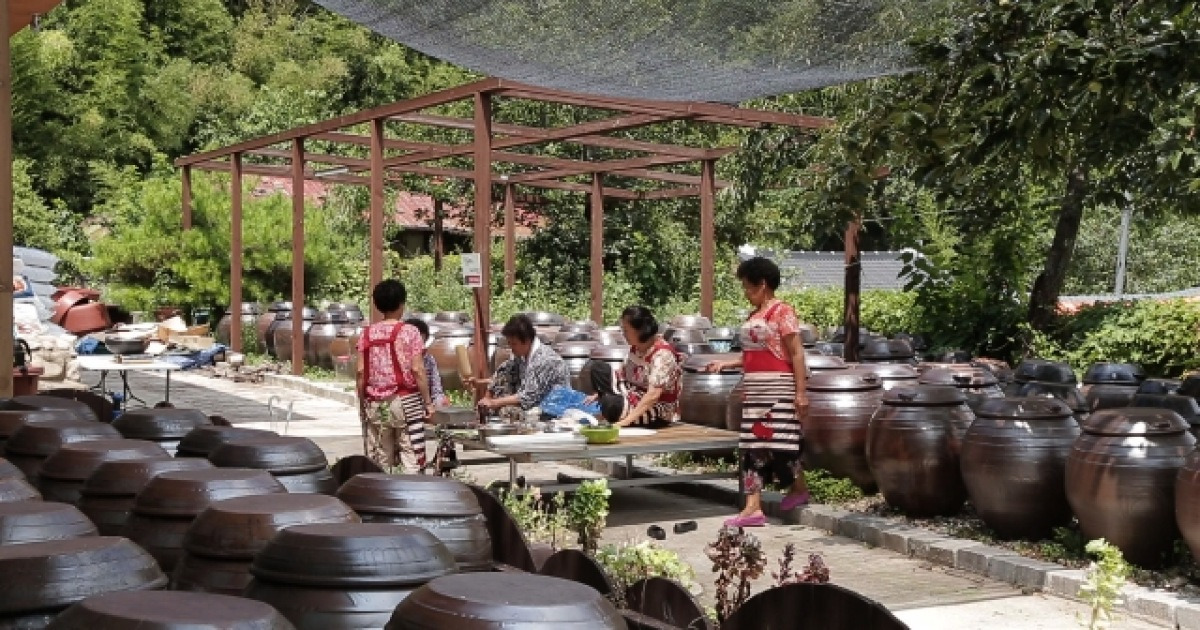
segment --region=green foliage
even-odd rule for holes
[[[193,186],[193,218],[195,229],[183,232],[181,223],[179,182],[173,177],[154,178],[127,186],[118,179],[108,191],[101,211],[111,224],[111,233],[95,242],[95,258],[85,265],[87,271],[104,285],[108,299],[131,310],[152,310],[154,306],[173,305],[186,309],[226,307],[230,299],[228,281],[230,269],[229,194],[218,178],[195,178]],[[291,293],[291,201],[279,195],[256,199],[247,193],[244,204],[244,299],[267,302]],[[305,286],[320,286],[343,271],[349,246],[343,233],[333,230],[329,214],[308,208],[305,219]]]
[[[1096,559],[1087,571],[1088,581],[1080,587],[1081,597],[1091,606],[1091,613],[1084,625],[1090,630],[1096,630],[1107,627],[1112,618],[1112,609],[1121,602],[1120,593],[1130,572],[1130,568],[1119,549],[1102,538],[1088,542],[1085,550]]]
[[[861,490],[848,479],[835,477],[827,471],[820,469],[804,470],[805,479],[811,494],[811,502],[826,505],[836,505],[860,500],[864,496]]]
[[[1172,211],[1153,213],[1135,211],[1132,216],[1124,291],[1128,293],[1153,293],[1173,291],[1200,285],[1200,269],[1178,262],[1200,258],[1200,218]],[[1100,206],[1085,215],[1064,292],[1073,295],[1111,294],[1114,290],[1122,211],[1118,207]]]
[[[1077,313],[1061,316],[1049,333],[1032,335],[1031,352],[1035,355],[1068,362],[1077,370],[1081,371],[1094,362],[1106,361],[1139,363],[1144,367],[1149,375],[1175,377],[1200,367],[1200,304],[1186,299],[1149,300],[1103,303],[1082,307]]]
[[[582,482],[567,505],[567,520],[572,530],[576,532],[580,546],[585,552],[594,554],[598,548],[600,538],[605,527],[611,490],[608,489],[606,480],[602,478]]]
[[[593,556],[596,561],[602,565],[612,580],[615,588],[613,593],[621,596],[634,584],[641,580],[651,577],[659,577],[675,580],[690,591],[699,587],[694,581],[695,575],[693,568],[682,559],[677,552],[660,547],[647,541],[636,543],[627,542],[606,545],[598,549]]]
[[[537,488],[533,488],[526,492],[516,492],[510,489],[503,489],[498,494],[500,500],[520,529],[531,542],[551,545],[556,550],[566,541],[565,535],[570,531],[567,515],[566,498],[561,491],[547,502]]]

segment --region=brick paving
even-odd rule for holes
[[[915,630],[982,628],[1017,628],[1035,630],[1064,630],[1086,627],[1077,620],[1085,616],[1086,607],[1078,602],[1037,593],[1027,594],[1007,584],[973,574],[915,559],[810,527],[775,524],[755,532],[773,562],[787,542],[796,544],[803,558],[809,553],[821,553],[835,582],[881,602]],[[266,403],[274,397],[284,405],[293,404],[293,416],[286,428],[287,434],[310,437],[324,448],[331,461],[362,451],[357,411],[348,405],[274,386],[238,383],[194,373],[176,373],[172,378],[171,402],[226,417],[235,425],[268,428],[284,432],[283,420],[269,416]],[[662,545],[678,552],[695,570],[703,591],[701,602],[712,605],[713,579],[703,546],[715,538],[723,519],[733,511],[730,506],[660,490],[628,488],[614,493],[605,541],[612,542],[647,540],[646,527],[657,523],[669,533]],[[522,473],[532,482],[553,481],[560,472],[582,477],[595,475],[567,463],[522,465]],[[138,374],[129,379],[136,392],[148,400],[158,400],[162,391],[162,377]],[[469,475],[480,482],[508,478],[506,465],[468,466]],[[1124,630],[1147,630],[1167,627],[1121,615],[1111,627]],[[672,534],[672,524],[687,520],[697,520],[698,530],[680,535]],[[95,376],[84,373],[85,384],[95,384]],[[757,587],[765,587],[771,578],[764,576]]]

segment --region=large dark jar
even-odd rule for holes
[[[875,491],[875,482],[866,458],[867,430],[872,416],[881,402],[883,393],[881,379],[875,373],[849,371],[815,374],[807,380],[807,392],[810,403],[808,418],[802,420],[805,436],[805,465],[824,469],[836,476],[848,478],[856,485],[868,492]]]
[[[1036,540],[1049,537],[1055,527],[1067,525],[1073,515],[1067,501],[1064,481],[1067,459],[1080,431],[1069,407],[1059,400],[1048,398],[1009,398],[985,401],[977,411],[975,420],[963,439],[961,455],[962,475],[971,502],[981,520],[1001,538],[1022,538]]]
[[[975,417],[967,406],[965,396],[955,388],[942,386],[896,387],[884,395],[882,404],[871,418],[868,432],[866,452],[871,471],[886,501],[912,518],[956,514],[962,507],[967,497],[960,471],[960,443]]]
[[[1086,539],[1104,538],[1119,548],[1131,563],[1148,568],[1162,567],[1179,535],[1175,517],[1175,485],[1177,473],[1197,443],[1180,415],[1168,410],[1147,408],[1105,409],[1091,415],[1083,425],[1083,432],[1073,445],[1066,468],[1066,490],[1068,500]]]

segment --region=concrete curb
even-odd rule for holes
[[[263,384],[286,389],[330,400],[356,408],[358,404],[356,393],[344,391],[345,383],[328,383],[311,381],[303,377],[279,374],[263,374]]]
[[[1058,564],[1027,558],[1007,549],[983,544],[976,541],[954,538],[934,531],[908,525],[899,520],[856,513],[825,505],[809,505],[785,515],[779,513],[779,493],[767,493],[762,500],[768,515],[782,518],[786,524],[800,524],[932,563],[984,576],[1032,592],[1037,591],[1079,601],[1080,588],[1086,581],[1085,571],[1068,569]],[[1118,612],[1183,630],[1200,630],[1200,600],[1130,584],[1124,588]],[[705,499],[737,505],[738,500],[736,481],[707,480],[670,486],[672,490]],[[615,476],[625,476],[625,461],[616,459],[593,460],[593,470]],[[675,473],[670,469],[653,466],[634,466],[633,476],[665,476]]]

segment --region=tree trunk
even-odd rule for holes
[[[1065,192],[1058,217],[1054,239],[1047,254],[1044,269],[1035,282],[1031,294],[1029,309],[1029,323],[1036,330],[1045,331],[1054,320],[1057,304],[1073,253],[1084,210],[1084,203],[1089,187],[1087,171],[1077,167],[1068,174]]]
[[[848,225],[845,236],[844,314],[843,312],[844,340],[843,358],[849,362],[858,362],[859,347],[861,269],[860,234],[862,225],[860,216],[856,216]]]

